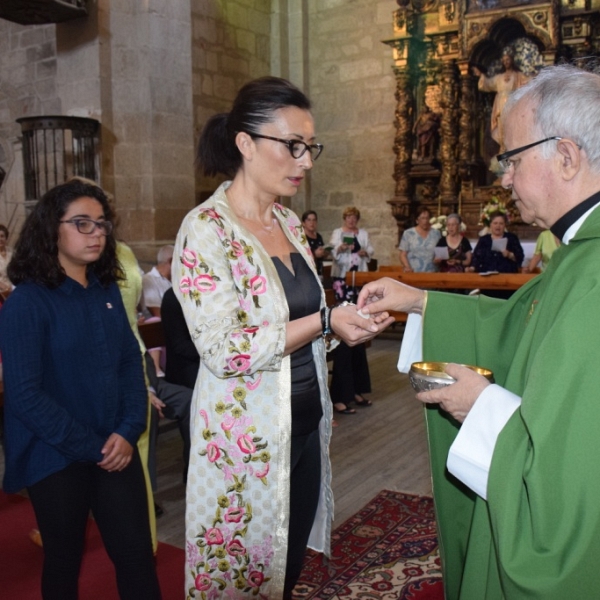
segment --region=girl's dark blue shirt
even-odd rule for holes
[[[129,325],[118,288],[115,283],[104,289],[92,274],[87,289],[68,277],[58,288],[52,289],[33,283],[22,283],[13,291],[0,312],[0,349],[3,359],[5,411],[5,473],[3,487],[6,492],[16,492],[64,468],[74,461],[101,462],[101,449],[111,433],[118,433],[134,446],[145,428],[148,403],[140,349]]]

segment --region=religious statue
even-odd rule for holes
[[[529,81],[530,77],[519,70],[514,60],[514,52],[511,48],[506,48],[503,53],[501,58],[502,66],[502,71],[495,75],[489,77],[482,73],[479,68],[473,66],[473,73],[479,77],[478,89],[485,92],[496,92],[492,109],[491,120],[491,137],[500,145],[501,151],[504,149],[501,116],[502,110],[508,98],[509,94]]]
[[[426,158],[433,158],[435,155],[435,151],[438,139],[438,132],[440,124],[440,115],[433,112],[429,106],[425,105],[421,113],[415,123],[413,128],[413,132],[416,136],[417,140],[417,156],[420,161]]]

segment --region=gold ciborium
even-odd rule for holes
[[[414,389],[418,392],[436,389],[455,383],[455,379],[445,372],[445,368],[450,363],[444,362],[416,362],[411,365],[409,373],[409,379]],[[481,367],[469,365],[462,365],[486,377],[490,382],[494,382],[492,371]]]

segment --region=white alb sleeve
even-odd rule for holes
[[[519,407],[521,403],[521,398],[498,385],[493,384],[486,387],[477,399],[464,421],[455,440],[450,449],[447,461],[447,469],[457,478],[483,498],[487,500],[487,484],[492,457],[498,436],[512,415]]]
[[[423,360],[423,356],[422,341],[423,337],[422,316],[412,312],[408,317],[405,328],[397,367],[399,372],[404,373],[408,373],[413,362],[419,362]]]

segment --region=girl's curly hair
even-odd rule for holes
[[[114,216],[106,196],[100,187],[74,179],[49,190],[34,207],[27,218],[15,245],[12,258],[7,269],[8,277],[14,285],[27,281],[34,282],[52,288],[58,287],[65,279],[66,275],[58,260],[58,242],[60,222],[71,203],[83,197],[89,197],[98,201],[102,206],[106,220],[112,221]],[[122,270],[117,258],[115,238],[112,233],[106,237],[105,249],[98,260],[88,266],[88,272],[93,272],[104,287],[122,278]]]

